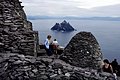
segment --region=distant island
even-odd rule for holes
[[[70,23],[64,20],[62,23],[57,23],[50,29],[53,30],[57,31],[66,32],[75,31],[75,29],[69,24]]]

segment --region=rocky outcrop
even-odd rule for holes
[[[60,23],[57,23],[50,29],[53,30],[65,32],[74,31],[75,30],[69,23],[64,20],[63,22],[59,24]]]
[[[99,69],[101,64],[100,65],[102,58],[102,54],[100,50],[100,47],[97,41],[93,35],[89,32],[81,32],[79,33],[74,36],[66,47],[64,51],[63,50],[63,54],[60,58],[66,62],[71,64],[72,65],[81,67],[85,68],[90,67],[88,68]]]
[[[11,53],[7,54],[3,53],[5,54],[0,54],[0,80],[114,80],[112,75],[108,73],[102,73],[95,71],[97,70],[91,69],[91,70],[87,68],[83,68],[72,66],[68,64],[65,63],[65,62],[58,59],[54,59],[49,57],[38,57],[36,58],[32,56],[26,56],[17,54],[13,54]]]
[[[31,55],[35,55],[37,52],[39,47],[38,46],[38,33],[37,31],[33,31],[32,28],[32,23],[29,21],[27,21],[26,15],[23,9],[23,6],[21,6],[21,2],[18,0],[0,0],[0,52],[4,52],[5,53],[9,52],[14,53],[19,53],[27,55],[27,54]]]

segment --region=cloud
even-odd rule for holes
[[[114,16],[120,16],[120,11],[118,12],[117,12],[119,9],[120,0],[20,0],[23,2],[22,5],[26,6],[24,7],[25,11],[27,14],[28,15],[40,15],[55,16],[101,16],[105,15]]]
[[[78,5],[78,7],[83,8],[89,9],[92,8],[96,7],[107,6],[111,5],[120,4],[120,0],[75,0],[76,1],[80,2],[82,3]],[[73,1],[74,1],[74,0],[73,0]]]
[[[93,8],[93,11],[97,13],[99,13],[99,15],[104,16],[120,16],[120,11],[119,10],[120,8],[120,4],[115,4],[117,5],[113,5],[100,7]]]

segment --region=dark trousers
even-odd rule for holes
[[[51,56],[53,54],[53,50],[51,46],[50,46],[48,50],[45,46],[46,51],[48,56]]]

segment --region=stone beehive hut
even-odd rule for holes
[[[21,2],[18,0],[0,0],[0,52],[5,53],[18,53],[25,54],[34,55],[36,54],[39,47],[38,46],[38,33],[37,31],[33,31],[32,28],[32,23],[29,21],[27,21],[26,15],[23,9],[23,6],[21,6]]]
[[[63,52],[63,54],[60,58],[65,61],[71,64],[72,65],[81,67],[85,68],[89,68],[87,67],[95,69],[99,69],[101,65],[102,55],[101,50],[100,52],[100,47],[97,41],[93,35],[89,32],[81,32],[77,34],[76,34],[71,40]]]

